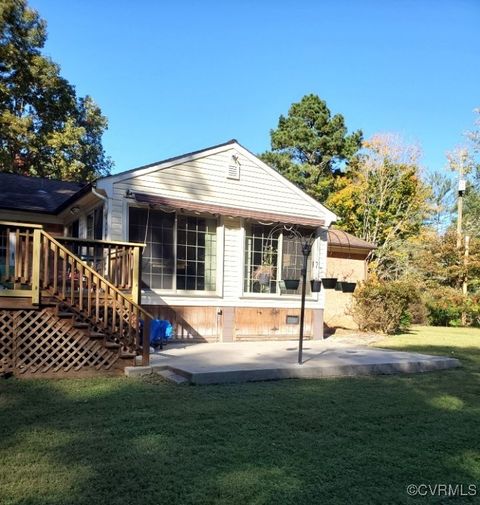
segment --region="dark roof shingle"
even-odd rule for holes
[[[19,210],[46,213],[55,213],[66,202],[81,189],[85,187],[85,183],[69,182],[36,177],[30,177],[6,173],[0,173],[0,208],[14,210]]]

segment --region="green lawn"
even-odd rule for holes
[[[332,504],[475,503],[472,497],[407,497],[406,486],[411,483],[477,484],[480,491],[480,330],[419,328],[407,335],[388,338],[377,345],[457,356],[466,366],[461,369],[423,375],[379,377],[358,379],[298,380],[218,386],[177,386],[159,381],[112,379],[45,381],[0,380],[0,504],[132,505],[191,504]]]

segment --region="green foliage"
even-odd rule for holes
[[[429,201],[431,212],[426,224],[434,228],[439,233],[445,231],[451,223],[453,218],[453,214],[455,207],[455,185],[453,179],[441,172],[427,173],[426,184],[430,187],[431,191]]]
[[[469,288],[471,292],[476,292],[480,287],[480,240],[472,238],[469,243],[469,255],[466,261],[463,247],[458,250],[456,231],[450,230],[442,235],[430,230],[425,230],[419,237],[417,241],[418,245],[414,254],[411,259],[411,264],[416,270],[417,278],[423,282],[426,288],[447,287],[460,289],[465,279],[469,282]]]
[[[417,161],[418,153],[415,146],[406,146],[397,137],[390,135],[377,135],[364,143],[364,150],[350,165],[345,175],[336,180],[335,189],[327,201],[327,205],[342,218],[340,225],[343,229],[377,245],[373,266],[378,276],[385,279],[398,278],[398,267],[396,255],[398,244],[415,235],[419,232],[429,211],[428,203],[429,189],[421,180]]]
[[[387,281],[369,280],[358,287],[354,293],[353,298],[352,315],[361,330],[366,331],[380,331],[387,334],[393,334],[407,329],[412,322],[412,314],[410,309],[412,305],[418,304],[420,298],[415,286],[409,283],[401,281]]]
[[[105,156],[100,138],[107,127],[107,121],[100,109],[90,97],[77,98],[74,87],[60,75],[59,66],[41,54],[46,38],[46,24],[35,11],[27,6],[26,0],[3,0],[0,5],[0,171],[80,181],[91,180],[101,175],[108,175],[113,162]]]
[[[425,295],[425,303],[428,313],[428,320],[431,325],[438,326],[462,326],[462,316],[465,320],[465,326],[480,326],[480,299],[479,295],[471,294],[464,296],[461,291],[448,287],[440,287],[429,290]]]
[[[480,168],[477,167],[474,174],[470,178],[464,197],[463,208],[463,227],[466,233],[471,236],[480,238]]]
[[[333,179],[342,173],[345,162],[349,162],[361,146],[362,132],[358,131],[348,135],[343,116],[339,114],[332,116],[325,102],[316,95],[311,94],[305,96],[297,103],[292,104],[286,117],[280,116],[277,129],[270,131],[272,150],[264,153],[260,156],[265,162],[273,167],[316,199],[324,201],[333,187]]]

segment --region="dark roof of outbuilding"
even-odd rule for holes
[[[328,244],[333,247],[347,248],[358,249],[368,249],[372,250],[377,248],[375,245],[346,232],[342,230],[334,229],[328,229]]]
[[[14,210],[28,211],[54,214],[60,211],[69,200],[81,190],[90,185],[83,183],[69,182],[37,177],[30,177],[6,173],[0,173],[0,208]]]

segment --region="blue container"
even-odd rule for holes
[[[167,320],[155,319],[151,321],[150,330],[150,345],[154,347],[158,346],[158,345],[162,346],[163,342],[168,340],[172,338],[173,330],[172,324]]]

